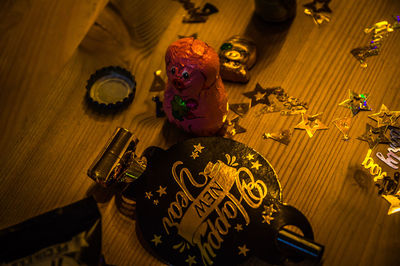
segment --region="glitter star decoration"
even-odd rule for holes
[[[318,119],[318,117],[323,114],[321,113],[318,114],[310,116],[306,114],[302,114],[302,120],[299,124],[295,126],[295,129],[301,129],[306,130],[307,133],[310,138],[313,137],[313,136],[317,130],[325,130],[329,128]]]
[[[162,237],[154,234],[153,237],[154,238],[150,241],[153,242],[156,247],[157,245],[162,243],[161,238]]]
[[[236,104],[229,104],[229,109],[233,111],[235,113],[241,117],[242,117],[248,113],[250,106],[250,104],[248,103],[238,103]]]
[[[367,116],[377,122],[377,126],[380,127],[386,127],[395,125],[396,122],[400,116],[400,111],[390,111],[383,103],[378,114],[377,113]]]
[[[258,83],[257,83],[254,90],[249,92],[243,93],[243,95],[251,99],[251,107],[261,103],[264,104],[269,105],[270,103],[268,96],[275,92],[275,88],[268,88],[266,89],[262,88],[260,84]]]
[[[287,129],[285,130],[281,130],[280,132],[274,133],[264,133],[263,138],[266,139],[272,139],[279,142],[284,144],[287,145],[290,143],[292,135],[291,130]]]
[[[366,129],[365,133],[361,136],[356,138],[357,139],[368,142],[370,149],[372,149],[380,143],[390,143],[390,141],[385,135],[386,128],[380,127],[382,128],[377,128],[367,123],[366,125]]]
[[[160,197],[165,194],[166,195],[167,194],[166,189],[166,187],[159,186],[159,189],[155,192],[159,193],[159,197]]]
[[[369,94],[358,94],[350,90],[349,93],[349,99],[347,99],[339,104],[339,106],[342,106],[348,108],[352,111],[354,117],[356,115],[361,111],[370,111],[371,109],[368,105],[367,101],[368,95]]]
[[[245,244],[242,246],[238,246],[239,251],[238,254],[241,255],[247,256],[247,252],[248,252],[251,250],[247,248]]]
[[[349,133],[352,122],[352,117],[345,117],[343,118],[338,118],[331,122],[339,129],[339,130],[343,135],[343,139],[346,140],[350,140]]]
[[[304,13],[312,17],[315,24],[319,25],[326,21],[326,22],[330,22],[330,17],[326,14],[328,13],[332,13],[332,11],[328,5],[330,1],[331,0],[313,0],[313,2],[302,5],[305,7]]]

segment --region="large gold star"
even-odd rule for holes
[[[193,145],[194,149],[195,149],[194,152],[199,152],[200,154],[205,147],[202,146],[201,143],[196,144],[198,145]]]
[[[310,138],[313,137],[314,133],[318,130],[323,130],[328,129],[328,127],[320,121],[317,117],[321,115],[323,113],[319,113],[321,114],[318,114],[310,116],[306,114],[302,114],[302,120],[299,124],[295,126],[295,129],[302,129],[306,130],[307,133]]]
[[[167,194],[166,189],[166,187],[159,186],[159,189],[155,192],[159,193],[159,197],[160,197],[165,194]]]
[[[196,264],[195,257],[196,256],[192,256],[188,255],[188,258],[184,261],[186,262],[190,265],[189,266],[193,264]]]
[[[251,162],[252,165],[251,168],[256,168],[254,169],[259,170],[259,167],[262,166],[258,161],[258,160],[255,162]]]
[[[393,126],[398,118],[400,117],[400,111],[391,111],[383,104],[382,104],[379,112],[368,116],[370,118],[376,121],[377,121],[378,127],[382,127]]]
[[[247,252],[250,251],[246,246],[245,244],[242,246],[238,246],[239,251],[238,254],[241,255],[247,256]]]
[[[400,211],[400,192],[396,193],[398,194],[390,195],[385,195],[381,196],[384,197],[391,205],[388,211],[388,215],[390,215],[392,214]]]
[[[150,241],[153,242],[156,247],[157,245],[162,243],[161,238],[162,237],[154,234],[153,236],[154,238]]]

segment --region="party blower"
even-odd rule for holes
[[[243,263],[253,256],[272,264],[278,264],[288,259],[296,262],[306,259],[316,261],[320,261],[325,247],[313,241],[314,235],[309,221],[299,210],[282,202],[281,186],[274,170],[268,161],[252,148],[233,140],[220,137],[203,137],[190,139],[176,144],[166,150],[155,147],[147,148],[143,157],[136,156],[135,151],[138,141],[130,131],[119,127],[88,171],[88,175],[97,182],[107,187],[120,183],[128,183],[122,194],[122,198],[129,202],[136,204],[135,216],[139,237],[142,241],[143,246],[162,261],[174,265],[234,265]],[[287,224],[296,227],[304,234],[298,234],[284,228]]]

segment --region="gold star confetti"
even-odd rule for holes
[[[153,196],[152,193],[153,192],[145,192],[145,198],[149,199]]]
[[[367,123],[366,125],[366,129],[365,133],[361,136],[356,138],[357,139],[368,142],[370,149],[372,149],[377,145],[380,143],[390,143],[390,141],[385,135],[386,128],[380,127],[382,128],[376,128]]]
[[[157,200],[153,200],[153,204],[157,206],[159,203],[159,201]]]
[[[388,211],[388,215],[390,215],[400,211],[400,192],[397,193],[393,195],[382,195],[391,205]]]
[[[367,116],[370,118],[378,122],[378,127],[382,127],[393,126],[400,115],[400,111],[390,111],[383,103],[378,114],[377,113]]]
[[[237,134],[245,133],[247,130],[241,126],[239,124],[239,118],[240,118],[239,116],[229,122],[227,130],[228,135],[233,136],[235,136]]]
[[[196,264],[195,257],[196,256],[192,256],[188,255],[188,258],[184,261],[186,262],[190,265],[189,266],[193,264]]]
[[[290,130],[288,129],[284,130],[279,131],[281,132],[275,133],[264,133],[263,138],[266,139],[272,139],[279,142],[284,144],[287,145],[290,143],[292,134]]]
[[[258,161],[258,160],[255,162],[251,162],[252,164],[251,168],[256,168],[254,169],[259,170],[259,167],[262,166]]]
[[[150,241],[153,242],[156,247],[157,245],[162,243],[161,238],[162,237],[154,234],[153,236],[154,238]]]
[[[193,146],[195,150],[193,151],[201,153],[202,151],[205,147],[203,147],[199,142],[197,145],[193,145]]]
[[[239,251],[238,254],[241,255],[247,256],[247,252],[251,251],[246,247],[245,243],[243,246],[238,246]]]
[[[264,209],[263,214],[265,214],[274,215],[272,214],[278,211],[276,209],[275,211],[273,204],[269,204],[271,205],[269,206],[264,205]]]
[[[229,104],[229,110],[231,110],[235,113],[241,117],[242,117],[248,113],[250,107],[250,103],[239,103],[235,104]]]
[[[241,224],[237,224],[234,228],[238,233],[240,231],[243,230],[243,228]]]
[[[266,223],[270,224],[270,221],[275,219],[271,216],[269,215],[262,215],[263,218],[262,223]]]
[[[358,94],[350,90],[349,93],[349,99],[345,100],[338,105],[341,106],[348,108],[352,111],[353,115],[354,116],[360,112],[361,111],[369,111],[372,109],[368,106],[367,102],[368,94]]]
[[[246,157],[247,159],[251,161],[252,160],[254,159],[254,155],[249,153]]]
[[[324,130],[329,128],[321,122],[318,118],[322,113],[321,113],[314,115],[310,116],[306,114],[302,114],[302,120],[299,124],[295,126],[295,129],[302,129],[306,130],[307,133],[310,138],[313,137],[313,136],[317,130]]]
[[[166,195],[167,194],[166,191],[166,187],[159,186],[159,189],[155,192],[159,193],[159,197],[160,197],[165,194]]]
[[[343,118],[338,118],[331,122],[339,129],[339,130],[344,136],[344,140],[349,140],[350,138],[348,134],[352,123],[352,118],[350,117],[345,117]]]
[[[189,157],[193,157],[191,158],[195,159],[198,157],[199,157],[198,152],[192,152],[191,156]]]

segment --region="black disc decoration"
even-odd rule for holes
[[[302,231],[305,238],[313,240],[313,233],[310,224],[304,215],[295,208],[282,203],[281,187],[274,170],[265,158],[249,147],[233,140],[219,137],[204,137],[191,139],[175,145],[167,150],[156,149],[148,159],[146,171],[126,192],[136,199],[136,225],[145,246],[164,262],[174,265],[234,265],[239,264],[254,256],[274,264],[280,263],[289,256],[281,249],[282,245],[293,246],[287,233],[279,231],[286,225],[294,225]],[[307,245],[299,250],[307,251]]]

